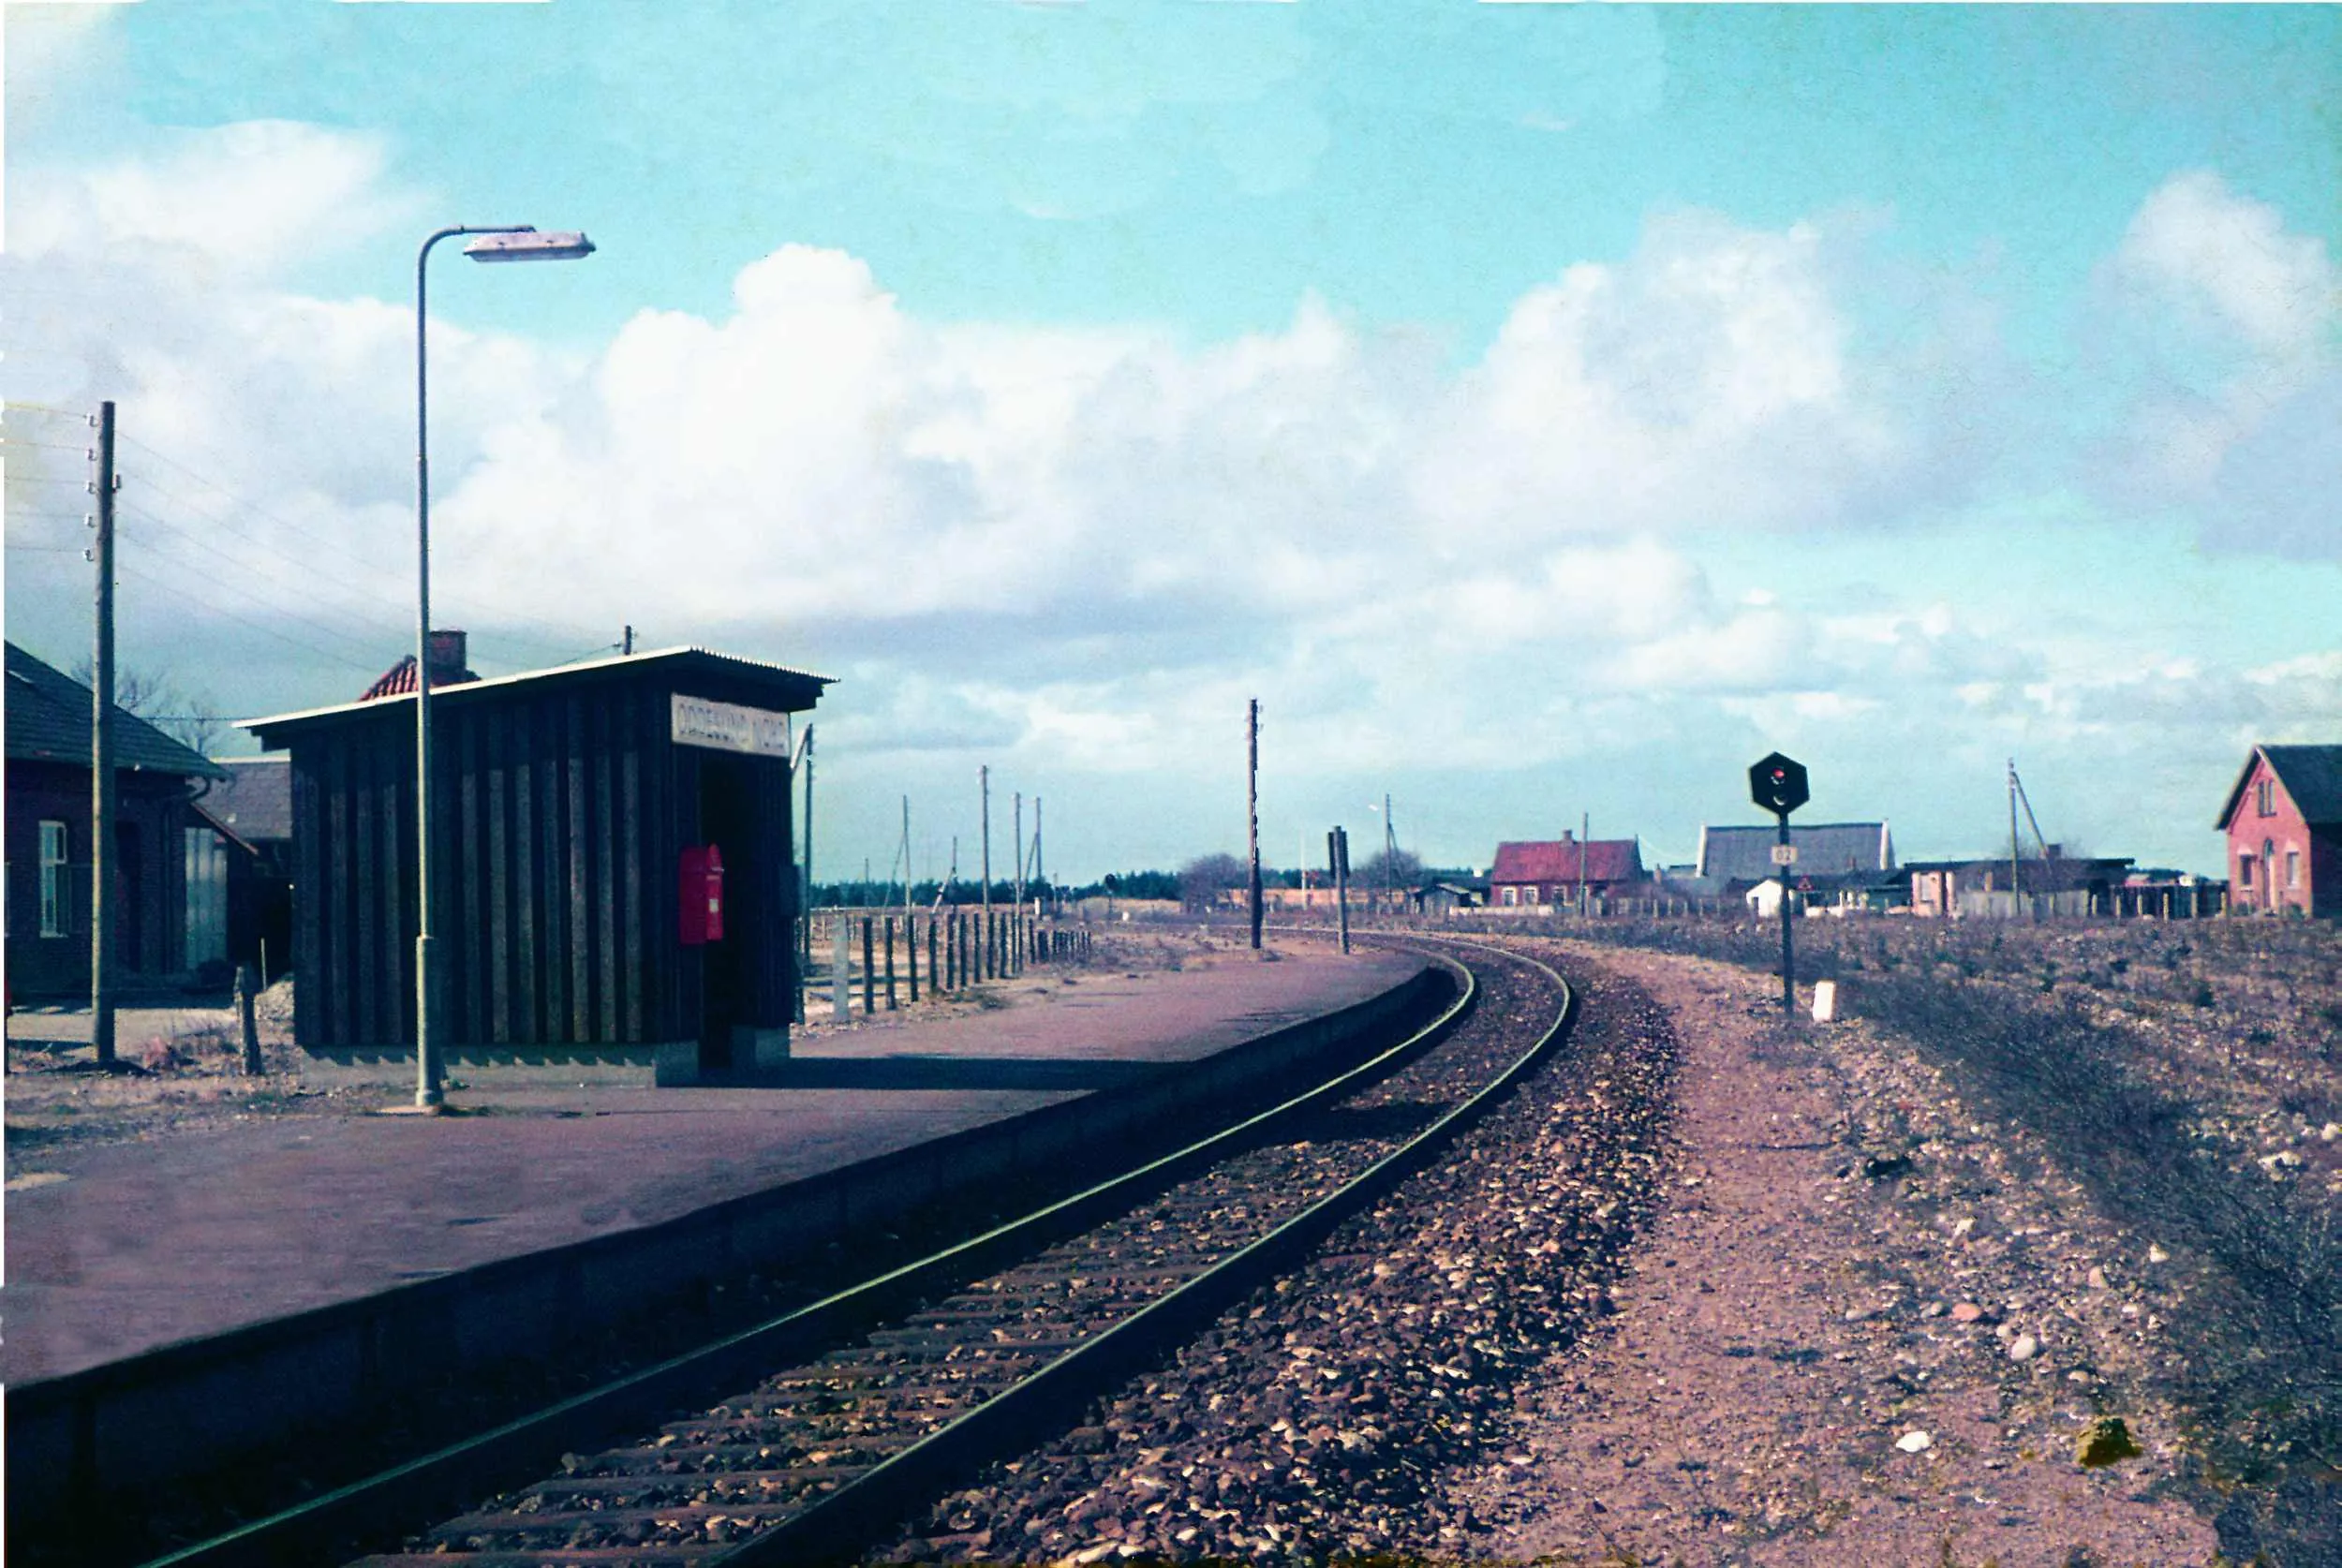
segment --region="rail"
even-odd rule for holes
[[[1280,1103],[1164,1156],[927,1256],[713,1342],[214,1539],[156,1560],[151,1568],[189,1568],[312,1561],[319,1551],[391,1528],[497,1482],[575,1464],[573,1452],[820,1354],[985,1274],[1110,1221],[1164,1190],[1199,1178],[1341,1101],[1401,1072],[1452,1035],[1478,1006],[1483,983],[1469,966],[1431,952],[1459,980],[1451,1005],[1407,1039]],[[707,1562],[733,1568],[843,1557],[923,1497],[1046,1428],[1119,1373],[1145,1362],[1307,1250],[1341,1220],[1387,1191],[1493,1105],[1564,1036],[1577,1005],[1564,980],[1536,960],[1490,948],[1508,964],[1541,971],[1562,998],[1549,1027],[1474,1091],[1362,1170],[1149,1300],[994,1391],[976,1389],[972,1406],[878,1461],[818,1484],[818,1499],[765,1520],[745,1543],[644,1544],[627,1561]],[[488,1553],[497,1562],[571,1561],[580,1553],[565,1546],[538,1558],[510,1547]],[[468,1515],[458,1526],[493,1538],[496,1520]],[[432,1561],[450,1561],[450,1527],[442,1527]],[[383,1565],[409,1561],[394,1555],[366,1560]]]

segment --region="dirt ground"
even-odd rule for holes
[[[1456,1482],[1452,1497],[1491,1526],[1467,1556],[1602,1564],[2202,1564],[2215,1560],[2214,1527],[2174,1493],[2188,1439],[2183,1418],[2146,1390],[2167,1317],[2186,1309],[2184,1266],[2155,1241],[2099,1220],[2050,1156],[2017,1129],[1989,1124],[1908,1051],[1860,1021],[1784,1030],[1771,1016],[1779,990],[1762,976],[1706,961],[1607,949],[1581,954],[1644,987],[1672,1013],[1682,1049],[1670,1202],[1632,1250],[1612,1319],[1554,1363],[1517,1411],[1502,1456]],[[2100,1417],[2119,1417],[2138,1454],[2093,1468],[2077,1461],[2077,1447]]]

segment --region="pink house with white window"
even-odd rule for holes
[[[2231,792],[2217,824],[2227,836],[2231,910],[2342,917],[2342,745],[2256,746]]]

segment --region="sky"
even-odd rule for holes
[[[916,875],[976,865],[979,767],[991,770],[995,865],[1007,863],[1014,797],[1045,803],[1046,870],[1073,880],[1245,848],[1245,707],[1259,700],[1263,857],[1290,866],[1340,823],[1440,865],[1487,866],[1500,839],[1639,836],[1646,863],[1689,862],[1702,823],[1756,823],[1744,769],[1776,748],[1809,766],[1813,821],[1886,820],[1906,859],[2005,851],[2010,759],[2048,836],[2071,850],[2216,874],[2223,796],[2255,742],[2342,742],[2342,15],[2335,7],[1675,7],[1435,4],[10,4],[5,24],[6,618],[8,638],[68,670],[90,647],[88,418],[101,399],[119,408],[119,663],[169,681],[185,707],[242,718],[354,699],[413,639],[414,254],[436,227],[523,222],[589,232],[600,250],[578,264],[477,268],[442,244],[429,271],[434,618],[468,630],[474,669],[507,674],[637,645],[705,645],[837,677],[817,713],[819,877],[889,874],[908,795]]]

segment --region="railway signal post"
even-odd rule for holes
[[[1776,814],[1779,836],[1771,857],[1778,874],[1782,946],[1782,1002],[1785,1018],[1796,1016],[1789,874],[1796,862],[1796,850],[1790,839],[1789,814],[1809,800],[1807,775],[1803,765],[1775,751],[1751,766],[1749,776],[1753,803]]]

